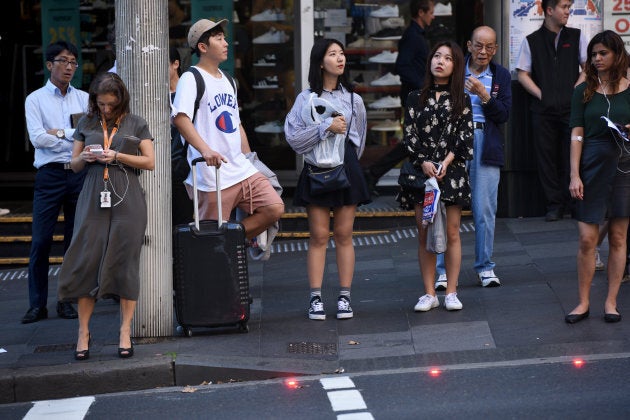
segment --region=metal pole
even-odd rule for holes
[[[131,112],[146,118],[154,140],[156,165],[154,171],[143,171],[139,179],[144,189],[148,211],[148,223],[140,263],[141,290],[132,327],[132,336],[137,337],[171,336],[173,332],[171,191],[170,148],[168,53],[169,39],[168,0],[116,0],[115,9],[117,71],[128,87],[131,99]]]

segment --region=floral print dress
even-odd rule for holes
[[[474,133],[470,97],[466,94],[466,106],[461,114],[453,120],[449,118],[452,112],[451,97],[449,91],[442,91],[440,97],[436,100],[436,92],[432,90],[425,104],[420,104],[420,90],[409,93],[405,117],[403,143],[408,153],[410,161],[421,171],[421,166],[424,161],[442,162],[450,152],[454,152],[455,158],[447,168],[447,173],[440,183],[441,199],[447,205],[469,206],[471,198],[471,193],[468,175],[466,169],[466,161],[472,159]],[[396,198],[404,209],[412,210],[418,204],[422,205],[424,197],[424,190],[411,190],[403,187]]]

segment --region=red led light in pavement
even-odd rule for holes
[[[292,378],[285,380],[285,384],[288,388],[293,389],[299,388],[299,382],[296,380]]]
[[[577,368],[581,368],[584,364],[585,363],[583,359],[577,358],[573,360],[573,365]]]
[[[437,369],[438,368],[433,368],[429,370],[429,372],[430,376],[435,377],[439,377],[441,374],[441,370]]]

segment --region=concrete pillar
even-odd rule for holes
[[[131,334],[136,337],[172,336],[173,330],[172,261],[170,143],[168,58],[169,48],[168,0],[116,0],[115,11],[117,71],[128,87],[131,99],[131,112],[146,118],[154,140],[156,165],[154,171],[143,171],[139,179],[145,191],[148,210],[148,223],[140,263],[141,289]]]

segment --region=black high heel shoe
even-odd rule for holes
[[[74,356],[75,360],[81,361],[89,359],[90,355],[89,347],[91,344],[91,334],[89,334],[88,337],[88,347],[86,350],[76,351],[75,349]]]
[[[121,358],[131,358],[134,354],[134,349],[133,342],[130,337],[130,339],[131,347],[127,348],[123,348],[119,347],[118,350],[118,356]]]

